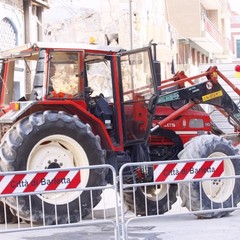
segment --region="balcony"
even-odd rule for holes
[[[49,5],[48,0],[31,0],[32,4],[38,6],[46,8],[49,8]]]
[[[209,0],[211,1],[207,0],[201,0],[201,4],[203,5],[205,9],[210,10],[216,9],[220,9],[222,4],[223,4],[223,0]]]
[[[191,40],[195,42],[204,49],[210,52],[217,53],[223,53],[224,41],[222,34],[221,33],[208,18],[204,15],[202,15],[201,23],[201,27],[200,36],[196,37],[190,37]]]
[[[167,7],[168,11],[169,20],[172,25],[176,28],[179,35],[183,38],[189,39],[199,45],[202,49],[207,51],[210,53],[215,53],[219,54],[223,53],[224,49],[224,43],[223,38],[226,37],[226,32],[220,32],[226,30],[224,26],[226,20],[222,17],[222,13],[227,11],[226,0],[183,0],[179,1],[173,0],[166,0]],[[185,14],[187,9],[187,15]]]

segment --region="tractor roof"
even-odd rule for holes
[[[122,48],[102,45],[89,44],[71,43],[51,42],[37,42],[33,44],[29,43],[9,49],[0,52],[0,59],[6,58],[10,58],[23,57],[24,55],[28,56],[30,52],[32,55],[34,52],[38,52],[38,49],[53,49],[64,50],[62,49],[69,50],[87,50],[113,52],[118,53],[116,52],[124,51]]]

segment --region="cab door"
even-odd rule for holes
[[[152,120],[155,108],[155,105],[158,94],[157,91],[157,83],[153,66],[152,54],[150,46],[148,47],[139,49],[125,52],[120,54],[120,63],[122,83],[121,89],[122,93],[122,102],[121,102],[123,114],[122,113],[123,119],[122,118],[123,123],[125,144],[131,144],[134,142],[144,141],[148,138],[152,124]]]

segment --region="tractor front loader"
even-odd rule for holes
[[[240,90],[235,86],[218,70],[216,66],[212,66],[205,72],[195,76],[187,77],[183,71],[179,72],[171,79],[164,80],[159,88],[160,93],[153,122],[152,132],[150,136],[150,152],[152,160],[191,159],[219,157],[225,158],[224,163],[224,176],[232,176],[232,178],[202,182],[180,183],[180,196],[182,200],[182,205],[193,211],[235,207],[240,199],[240,179],[236,176],[240,174],[240,163],[239,159],[231,159],[227,157],[240,154],[234,146],[239,143],[240,117],[240,110],[238,106],[224,89],[220,83],[220,79],[233,89],[238,96],[240,95]],[[234,129],[233,133],[229,134],[224,133],[204,109],[205,105],[210,105],[215,109],[225,116],[227,121],[232,125]],[[208,213],[198,213],[197,216],[202,218],[221,217],[229,214],[231,211],[215,211]]]

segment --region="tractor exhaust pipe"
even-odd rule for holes
[[[152,43],[153,49],[153,63],[156,76],[157,80],[158,87],[159,86],[161,85],[161,65],[160,61],[157,60],[156,48],[157,44],[158,43]]]

